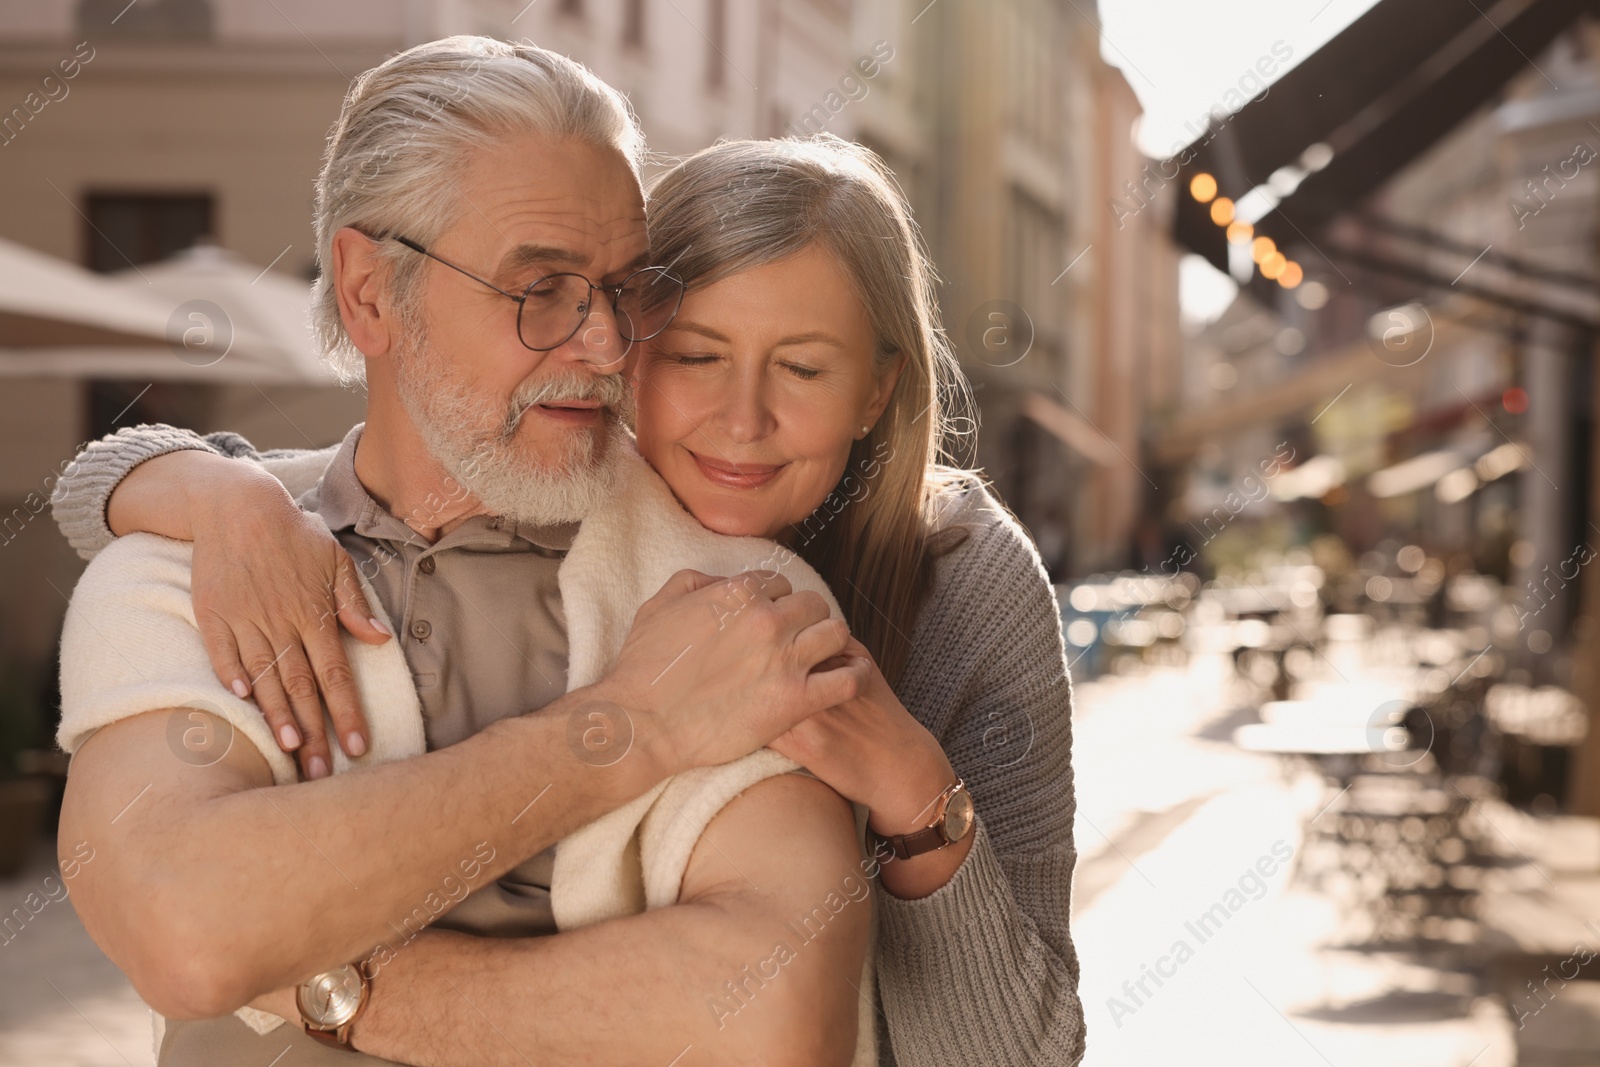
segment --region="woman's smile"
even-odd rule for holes
[[[721,456],[714,458],[686,448],[702,475],[712,484],[726,488],[741,490],[759,489],[771,483],[788,464],[760,464],[745,462],[734,463]]]

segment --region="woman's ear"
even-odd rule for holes
[[[869,425],[875,424],[886,408],[892,397],[899,378],[905,367],[908,357],[903,352],[896,355],[887,367],[876,378],[874,388],[867,405],[862,412],[862,423]]]
[[[355,347],[367,357],[383,357],[390,349],[394,340],[391,334],[393,315],[386,288],[386,275],[372,239],[352,227],[343,227],[335,233],[331,245],[331,280],[345,329]]]

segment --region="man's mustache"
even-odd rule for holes
[[[613,415],[625,407],[629,399],[628,387],[621,375],[586,375],[576,372],[570,372],[522,385],[511,397],[503,432],[509,438],[528,408],[538,405],[574,401],[592,401],[598,403]]]

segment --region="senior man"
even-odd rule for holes
[[[236,743],[215,761],[177,759],[168,736],[173,715],[205,719],[205,711],[157,706],[99,727],[75,750],[61,821],[62,850],[87,840],[96,851],[74,880],[74,903],[88,931],[167,1022],[159,1064],[404,1062],[414,1064],[632,1063],[719,1062],[807,1063],[848,1059],[865,925],[859,922],[770,985],[734,1033],[718,1033],[704,995],[771,950],[774,928],[818,899],[858,856],[848,806],[815,779],[783,774],[748,790],[717,817],[716,849],[695,849],[678,905],[556,934],[546,888],[553,844],[679,771],[745,756],[807,716],[854,695],[859,665],[817,669],[844,649],[847,634],[816,595],[791,594],[785,581],[743,580],[762,591],[737,626],[719,627],[713,605],[728,589],[704,575],[681,574],[642,608],[612,673],[594,685],[563,694],[565,646],[555,567],[579,520],[607,492],[619,436],[622,356],[645,326],[611,298],[586,301],[580,318],[529,339],[528,312],[504,298],[554,269],[583,275],[604,291],[648,264],[637,129],[621,97],[576,64],[535,47],[460,37],[415,47],[361,76],[349,93],[318,182],[316,327],[330,358],[364,368],[369,410],[303,503],[358,560],[378,560],[372,587],[393,619],[424,581],[442,624],[411,620],[406,648],[429,734],[426,754],[334,776],[312,762],[305,781],[278,785],[258,748]],[[414,934],[363,988],[368,1005],[353,1026],[303,1033],[292,990],[321,973],[350,980],[350,970],[468,860],[480,889],[439,924]],[[627,711],[636,732],[629,757],[598,767],[567,744],[568,717],[595,699]],[[251,671],[260,700],[316,699],[304,660]],[[261,1036],[230,1012],[249,1004],[297,1021]],[[273,665],[274,648],[240,647],[247,669]],[[528,655],[510,655],[503,634],[531,635]],[[154,651],[139,673],[159,679],[164,666]],[[187,463],[242,464],[186,451]],[[349,700],[351,679],[321,679]],[[138,500],[137,472],[118,497]]]

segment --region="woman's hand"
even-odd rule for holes
[[[934,805],[941,793],[958,779],[938,740],[900,703],[865,647],[853,638],[840,659],[864,659],[869,678],[856,698],[805,719],[768,746],[801,764],[846,798],[869,808],[869,826],[888,837],[920,830],[932,822]],[[905,861],[890,859],[880,867],[882,883],[894,895],[912,899],[930,894],[950,881],[971,847],[972,835],[959,842]],[[840,665],[829,661],[818,669]]]
[[[339,632],[340,623],[364,643],[379,644],[392,636],[377,622],[362,592],[353,561],[317,516],[303,513],[276,478],[251,464],[198,451],[180,451],[141,463],[114,491],[107,516],[118,535],[137,528],[193,541],[192,595],[195,618],[217,678],[243,699],[252,695],[282,750],[297,753],[305,778],[321,778],[332,771],[323,710],[324,700],[345,752],[354,758],[367,750],[367,726]]]

